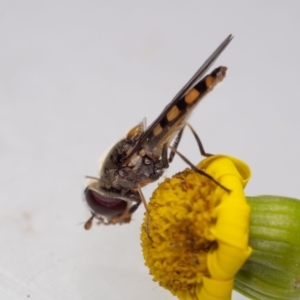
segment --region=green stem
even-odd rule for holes
[[[250,245],[254,251],[238,273],[235,282],[235,289],[251,299],[264,299],[268,300],[277,299],[300,299],[300,201],[296,199],[274,196],[259,196],[255,197],[247,197],[247,201],[251,207],[250,234]]]

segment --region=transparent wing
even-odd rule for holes
[[[195,84],[199,81],[211,66],[219,56],[225,49],[234,37],[230,34],[219,46],[209,57],[186,84],[175,96],[172,100],[169,105],[171,105],[172,106],[177,99],[181,99]]]
[[[131,152],[127,158],[133,154],[138,148],[151,134],[153,130],[160,122],[165,116],[168,111],[197,83],[204,76],[207,71],[219,56],[226,48],[233,38],[234,37],[230,34],[218,47],[208,58],[191,78],[184,86],[175,96],[170,103],[166,106],[162,112],[151,125],[147,128],[145,132],[140,139],[137,145],[133,148]]]

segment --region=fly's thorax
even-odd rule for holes
[[[109,152],[104,160],[100,170],[100,184],[102,189],[109,190],[115,190],[120,193],[124,193],[129,190],[136,189],[140,181],[143,181],[147,178],[155,176],[155,163],[150,159],[146,155],[142,156],[137,152],[132,155],[129,160],[123,160],[126,155],[128,150],[132,149],[130,144],[125,138],[116,144]]]
[[[119,168],[123,165],[123,161],[124,159],[132,148],[132,143],[125,138],[119,141],[112,147],[110,149],[102,160],[102,162],[100,168],[100,176],[106,177],[104,175],[109,173],[109,170],[111,170]]]
[[[131,149],[132,145],[124,138],[118,142],[111,148],[107,154],[107,155],[103,162],[102,168],[102,170],[104,166],[107,168],[116,168],[122,165],[122,162],[124,158]]]
[[[123,139],[119,141],[109,150],[104,158],[100,167],[100,179],[101,187],[108,190],[114,187],[115,184],[118,180],[118,175],[117,171],[120,167],[121,165],[122,157],[126,155],[126,151],[131,147],[126,143],[126,139]]]

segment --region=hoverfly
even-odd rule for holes
[[[93,218],[97,218],[101,223],[106,224],[127,223],[131,221],[131,216],[143,201],[147,210],[147,205],[142,193],[141,188],[147,184],[158,180],[173,159],[176,153],[193,168],[200,173],[209,178],[226,190],[221,184],[212,177],[196,167],[177,151],[177,147],[180,141],[185,126],[188,125],[191,129],[198,143],[201,154],[208,156],[204,151],[199,138],[190,125],[186,123],[187,119],[192,111],[204,96],[214,88],[225,76],[227,68],[222,66],[215,69],[209,74],[205,76],[204,75],[208,69],[228,45],[234,36],[229,35],[210,56],[187,83],[178,93],[157,118],[147,129],[144,121],[131,129],[124,138],[115,144],[108,153],[103,162],[100,172],[100,178],[88,177],[93,179],[86,188],[84,192],[86,201],[91,211],[92,216],[85,224],[85,228],[89,229],[92,225]],[[172,148],[169,144],[174,140]]]

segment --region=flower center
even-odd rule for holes
[[[160,285],[168,289],[174,294],[187,290],[191,291],[196,283],[201,283],[202,277],[209,274],[207,264],[207,252],[216,244],[215,239],[210,232],[210,228],[216,221],[213,215],[213,210],[218,203],[215,199],[214,193],[216,185],[204,176],[187,169],[180,173],[160,184],[158,188],[154,193],[149,203],[149,216],[145,213],[142,235],[142,246],[146,264],[149,268],[151,273],[154,277],[153,281],[158,281]]]

